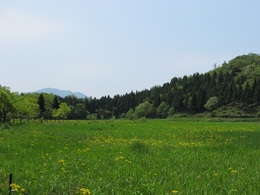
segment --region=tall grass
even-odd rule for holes
[[[185,121],[159,120],[140,120],[128,121],[124,120],[102,121],[73,121],[46,123],[27,123],[20,125],[13,125],[7,129],[0,129],[0,194],[8,194],[8,174],[13,173],[13,182],[19,186],[18,191],[25,194],[89,194],[89,190],[93,194],[167,194],[259,194],[260,190],[260,127],[259,122],[206,122],[186,119]]]

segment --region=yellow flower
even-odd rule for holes
[[[18,191],[17,185],[13,183],[11,185],[10,183],[10,187],[12,188],[12,191]]]
[[[129,163],[130,165],[132,162],[126,159],[125,162]]]
[[[231,170],[232,175],[233,174],[237,174],[239,172],[236,170]]]
[[[62,166],[61,171],[62,173],[66,173],[65,167],[64,169]]]
[[[116,160],[120,160],[125,158],[121,156],[119,157],[117,157]]]
[[[177,190],[174,190],[170,191],[174,194],[176,194],[180,192]]]
[[[64,165],[65,163],[66,162],[62,159],[58,161],[60,163]]]
[[[89,189],[85,188],[81,188],[80,190],[82,194],[83,195],[90,195],[91,193]]]
[[[19,189],[21,189],[22,192],[23,188],[21,188],[22,187],[14,183],[12,183],[11,185],[10,183],[10,187],[12,188],[12,191],[19,192]]]

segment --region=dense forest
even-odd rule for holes
[[[114,97],[104,96],[99,99],[95,98],[77,98],[74,96],[67,96],[64,98],[58,97],[54,94],[20,93],[11,92],[8,87],[0,86],[0,121],[7,121],[16,118],[20,118],[21,122],[24,118],[28,119],[32,118],[51,119],[98,119],[127,118],[132,119],[145,117],[146,118],[166,118],[170,117],[192,115],[202,113],[208,113],[207,116],[216,117],[260,117],[260,55],[256,54],[248,54],[239,56],[221,65],[206,73],[195,73],[189,76],[185,75],[181,78],[173,77],[171,81],[142,91],[130,92],[123,95],[115,95]]]

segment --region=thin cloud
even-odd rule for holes
[[[56,33],[62,30],[63,26],[59,24],[46,18],[20,10],[12,8],[8,8],[4,10],[3,9],[1,14],[0,15],[0,37],[5,40],[8,39],[14,39],[17,41],[21,40],[26,41],[42,38],[51,34]]]

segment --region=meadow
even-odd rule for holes
[[[9,174],[13,173],[13,182],[12,189],[16,191],[11,194],[66,194],[70,195],[74,194],[123,195],[141,194],[146,195],[181,194],[260,194],[260,122],[210,122],[192,119],[158,120],[143,120],[115,120],[93,121],[56,121],[40,123],[36,122],[0,126],[0,194],[8,194],[9,184]]]

